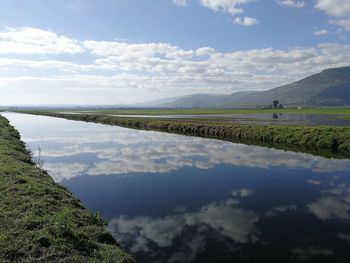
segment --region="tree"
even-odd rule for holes
[[[281,104],[279,104],[278,108],[281,109],[283,109],[285,107]]]
[[[277,108],[277,107],[279,103],[279,101],[278,100],[274,100],[273,103],[273,107],[276,108]]]

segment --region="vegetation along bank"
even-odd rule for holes
[[[95,114],[68,114],[55,112],[35,111],[27,111],[24,113],[57,117],[75,120],[121,126],[124,127],[168,132],[172,133],[220,139],[232,141],[291,150],[311,153],[328,157],[349,158],[350,154],[350,127],[312,126],[282,125],[258,125],[218,122],[200,119],[183,120],[121,117]]]
[[[33,163],[30,153],[26,150],[25,145],[20,139],[18,131],[14,129],[4,117],[0,116],[0,230],[0,262],[102,262],[115,262],[128,263],[134,262],[132,258],[119,248],[112,236],[105,229],[105,222],[98,215],[90,212],[62,186],[56,184],[48,174]]]

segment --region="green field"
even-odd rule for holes
[[[6,119],[0,116],[0,230],[0,262],[8,263],[35,262],[85,262],[112,262],[129,263],[134,262],[132,258],[119,248],[113,238],[105,229],[106,224],[98,214],[94,214],[89,211],[63,187],[55,183],[49,175],[32,162],[31,156],[20,139],[19,133],[12,127]]]
[[[294,114],[339,114],[350,115],[350,108],[306,108],[298,109],[294,108],[278,109],[145,109],[91,109],[87,108],[83,109],[74,109],[51,110],[54,112],[73,112],[88,113],[109,114],[132,115],[177,115],[216,114],[271,114],[275,113]]]

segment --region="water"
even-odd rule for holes
[[[20,131],[22,138],[32,150],[37,158],[40,146],[43,166],[56,181],[66,186],[92,211],[100,211],[101,215],[109,221],[108,227],[120,244],[140,262],[323,262],[347,262],[350,257],[350,160],[327,159],[310,155],[207,139],[147,131],[142,131],[89,123],[77,122],[54,118],[11,113],[2,114]]]
[[[259,113],[254,114],[248,113],[250,114],[197,114],[175,115],[171,114],[163,115],[140,115],[106,114],[105,115],[118,117],[139,118],[173,119],[209,119],[217,121],[222,121],[235,123],[263,125],[276,124],[301,125],[321,125],[344,126],[350,126],[350,120],[348,115],[336,114],[303,114]],[[85,113],[103,115],[105,114],[94,111],[96,112],[83,111],[78,112],[60,112],[66,114],[78,114]]]

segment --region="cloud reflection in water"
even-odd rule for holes
[[[174,246],[174,242],[182,242],[184,237],[190,249],[186,255],[182,254],[182,261],[177,260],[181,255],[176,250],[171,253],[176,262],[191,262],[193,258],[203,247],[206,240],[207,232],[211,231],[213,235],[225,237],[236,243],[257,242],[259,231],[254,224],[259,219],[256,213],[242,209],[237,206],[242,198],[247,198],[254,193],[248,189],[239,189],[232,192],[232,197],[222,202],[213,202],[201,207],[196,211],[176,213],[162,217],[139,216],[132,218],[121,216],[112,220],[109,225],[109,229],[118,239],[121,243],[130,248],[131,252],[146,252],[154,255],[157,251]],[[242,194],[238,195],[235,193],[249,193],[249,195]],[[167,262],[172,262],[169,258]]]
[[[269,256],[267,247],[281,251],[281,259],[294,258],[300,260],[328,257],[346,257],[349,250],[335,244],[339,242],[348,247],[350,240],[350,184],[347,174],[350,169],[350,160],[327,159],[316,156],[214,140],[155,132],[134,130],[88,123],[76,122],[45,117],[18,115],[12,115],[11,121],[20,131],[24,139],[34,151],[40,146],[45,167],[57,182],[62,182],[90,208],[95,211],[103,211],[102,215],[111,217],[109,227],[114,233],[119,242],[146,262],[190,262],[202,254],[206,255],[208,242],[219,250],[230,255],[253,256],[251,251]],[[338,227],[336,231],[331,226],[335,221]]]
[[[43,137],[26,136],[25,141],[33,145],[41,145],[42,157],[45,161],[45,167],[54,175],[60,173],[58,177],[54,176],[57,181],[73,177],[60,172],[61,167],[50,164],[50,162],[59,162],[60,159],[87,154],[93,155],[96,161],[82,164],[89,167],[80,170],[89,175],[114,175],[132,173],[165,173],[185,167],[194,167],[200,169],[209,169],[220,164],[239,166],[263,168],[267,169],[273,167],[283,166],[292,169],[311,169],[316,172],[344,171],[350,169],[350,160],[331,160],[307,154],[303,154],[227,142],[193,137],[188,137],[156,132],[133,130],[118,127],[100,126],[92,126],[83,123],[88,126],[81,129],[69,127],[61,131],[60,136],[55,135]],[[82,173],[73,173],[77,176]]]

